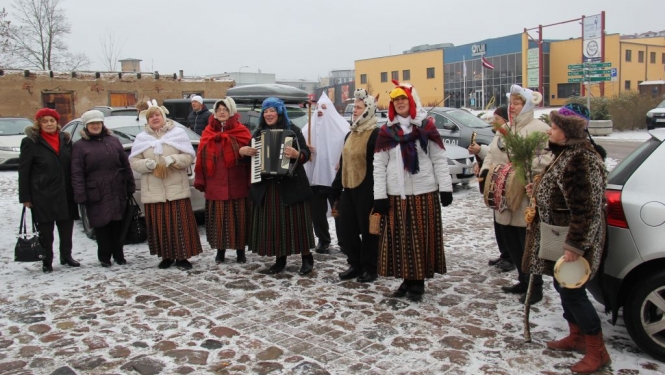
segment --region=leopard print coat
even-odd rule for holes
[[[547,167],[534,191],[537,204],[537,214],[535,220],[527,226],[525,252],[522,262],[522,270],[527,273],[543,275],[553,275],[554,262],[539,259],[537,255],[540,247],[540,221],[559,226],[570,226],[569,232],[565,242],[564,249],[573,251],[583,256],[588,261],[591,268],[590,279],[594,276],[600,264],[605,238],[604,193],[607,181],[607,172],[603,161],[588,140],[579,140],[569,140],[565,146],[549,144],[556,159]]]

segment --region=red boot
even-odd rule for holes
[[[602,332],[600,332],[596,335],[585,335],[586,347],[586,354],[582,360],[570,368],[573,373],[578,374],[592,374],[610,365],[611,364],[611,360],[605,347]]]
[[[555,341],[550,341],[545,343],[549,349],[560,351],[575,351],[579,353],[585,353],[586,349],[586,345],[585,341],[584,336],[581,332],[580,328],[576,324],[568,323],[570,332],[568,336],[562,339]]]

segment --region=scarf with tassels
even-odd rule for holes
[[[218,161],[222,159],[226,168],[230,168],[239,164],[240,156],[238,150],[242,147],[248,145],[251,139],[251,135],[248,129],[244,125],[239,122],[239,114],[235,114],[222,125],[214,116],[210,116],[208,124],[202,134],[199,146],[197,159],[200,161],[196,163],[195,173],[203,173],[206,177],[211,177],[215,176]]]
[[[416,147],[416,141],[418,141],[422,150],[426,153],[428,152],[428,140],[433,141],[443,149],[446,149],[434,123],[433,118],[429,117],[424,122],[422,128],[413,124],[411,133],[405,135],[398,123],[392,126],[384,125],[381,127],[378,135],[375,152],[379,152],[389,150],[399,145],[401,149],[402,158],[405,170],[412,174],[417,174],[419,171],[419,164]]]

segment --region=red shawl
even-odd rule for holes
[[[50,134],[45,132],[41,130],[40,129],[40,134],[43,139],[53,148],[56,154],[59,154],[60,142],[60,136],[59,131],[54,132],[56,133]]]
[[[236,114],[222,125],[214,116],[210,116],[208,123],[203,132],[200,141],[197,157],[199,161],[196,164],[195,173],[202,173],[209,178],[215,175],[217,161],[221,158],[224,162],[224,167],[229,168],[238,165],[240,159],[239,148],[248,145],[251,139],[251,135],[248,129],[238,121],[240,115]]]

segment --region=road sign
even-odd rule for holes
[[[589,70],[585,72],[588,74],[598,74],[602,75],[607,74],[611,74],[611,70]]]
[[[571,65],[568,65],[568,68],[569,70],[582,69],[584,68],[584,65],[582,64],[575,64]]]
[[[611,81],[613,77],[607,76],[602,76],[600,77],[586,77],[572,78],[568,78],[568,83],[580,83],[584,82],[585,83],[590,82],[594,82]]]
[[[611,63],[607,62],[602,62],[598,63],[584,63],[584,67],[589,68],[600,68],[611,67]]]
[[[568,83],[579,83],[583,82],[584,79],[581,77],[579,78],[568,78]]]
[[[589,78],[590,82],[610,81],[612,77],[608,76],[603,76],[605,77],[591,77]]]
[[[613,68],[610,70],[611,74],[610,72],[611,77],[617,77],[618,73],[618,72],[617,68]]]
[[[569,77],[572,76],[581,76],[585,74],[583,70],[578,70],[580,71],[570,71],[567,73]]]

